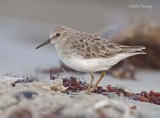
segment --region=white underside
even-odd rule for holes
[[[90,72],[90,71],[94,72],[98,71],[107,70],[112,67],[112,66],[116,64],[120,61],[126,57],[122,56],[124,55],[110,58],[105,59],[107,58],[99,58],[93,59],[89,59],[75,58],[77,57],[71,58],[60,58],[63,63],[69,67],[75,70],[83,72]]]
[[[60,53],[62,52],[57,50],[59,57],[64,64],[73,69],[78,71],[85,72],[90,72],[90,71],[94,72],[98,71],[107,70],[116,64],[120,61],[128,57],[134,55],[132,54],[123,54],[125,53],[119,54],[116,56],[108,58],[102,58],[88,59],[84,59],[81,57],[77,57],[79,56],[75,57],[75,56],[70,58],[67,58]]]

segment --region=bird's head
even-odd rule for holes
[[[68,35],[68,31],[71,30],[71,29],[65,26],[61,26],[57,27],[52,30],[51,31],[49,37],[49,39],[38,46],[35,48],[37,49],[43,46],[51,43],[54,44],[60,43],[64,41],[66,36]]]

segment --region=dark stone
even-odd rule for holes
[[[21,100],[19,99],[25,98],[30,99],[34,99],[38,94],[38,93],[30,91],[22,91],[24,92],[19,92],[15,95],[16,99]]]

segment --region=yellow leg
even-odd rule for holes
[[[90,89],[94,80],[94,76],[92,71],[90,72],[91,78],[91,80],[86,92],[87,94],[91,94]]]
[[[103,71],[102,70],[100,78],[98,80],[94,86],[91,92],[95,92],[94,91],[97,87],[99,83],[103,78],[106,74],[106,73],[107,72]]]

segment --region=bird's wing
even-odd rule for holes
[[[76,39],[69,38],[72,40],[70,44],[71,48],[73,54],[81,55],[82,57],[87,59],[96,58],[107,58],[117,55],[115,54],[126,53],[132,53],[139,54],[143,54],[145,53],[141,50],[146,48],[142,47],[143,46],[127,46],[114,43],[109,42],[108,40],[102,39],[99,37],[95,35],[91,35],[85,34],[84,36],[84,34],[79,37],[76,37]]]
[[[97,58],[107,58],[115,55],[116,54],[121,51],[121,47],[120,49],[119,45],[116,45],[107,41],[108,40],[104,40],[94,35],[83,35],[83,38],[82,36],[80,37],[76,37],[76,41],[75,39],[72,39],[71,44],[71,46],[72,52],[76,52],[78,55],[82,55],[83,57],[87,59],[94,58],[94,57]]]

